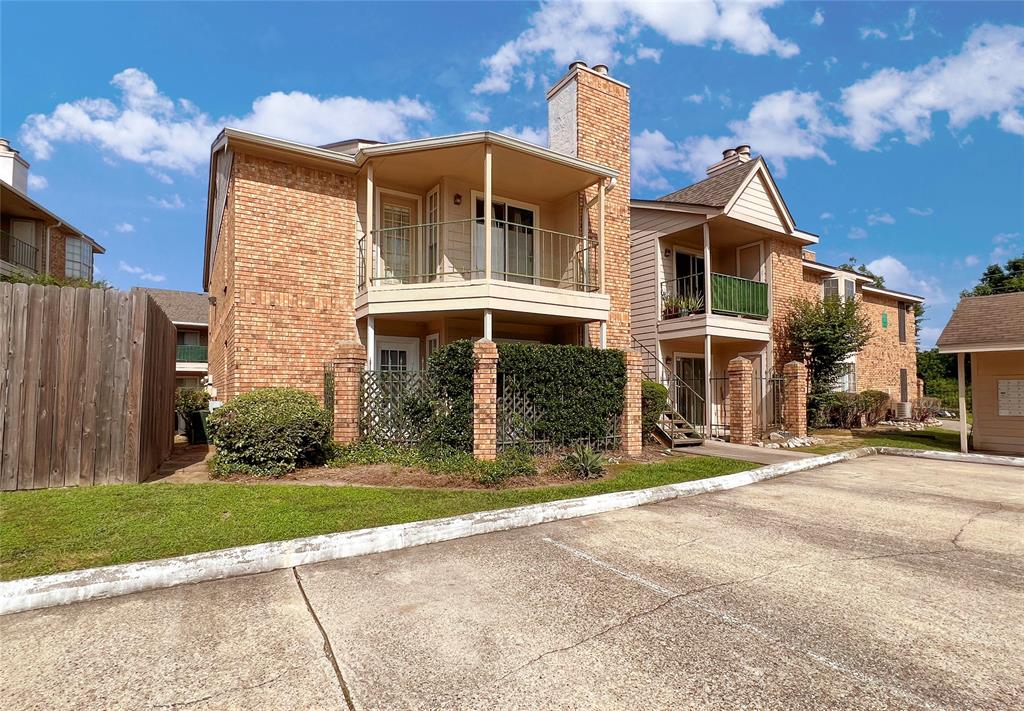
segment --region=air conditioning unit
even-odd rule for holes
[[[897,419],[902,420],[912,419],[912,406],[910,402],[896,402],[896,413]]]

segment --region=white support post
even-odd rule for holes
[[[599,326],[600,340],[600,349],[607,349],[607,321],[601,321]]]
[[[375,316],[368,316],[366,330],[366,345],[367,349],[366,366],[366,370],[370,371],[374,370],[376,358],[375,333]]]
[[[484,309],[484,319],[483,323],[484,331],[484,340],[493,341],[493,314],[491,309]]]
[[[712,435],[712,399],[713,395],[711,387],[712,361],[712,353],[711,349],[712,343],[710,334],[706,334],[704,338],[704,387],[705,397],[704,406],[705,434],[706,438],[710,439]]]
[[[365,249],[365,264],[364,269],[365,285],[368,291],[372,283],[372,274],[374,247],[374,169],[372,163],[367,163],[366,194],[366,217],[365,224],[366,228]],[[372,322],[372,317],[368,320],[368,324]],[[368,365],[370,361],[368,357]]]
[[[706,221],[703,225],[703,248],[704,270],[704,302],[705,314],[709,317],[712,313],[712,296],[711,263],[710,238],[710,229],[709,225]]]
[[[965,386],[965,353],[960,351],[957,355],[958,387],[958,397],[960,425],[960,450],[963,454],[968,452],[967,412]]]
[[[599,269],[599,289],[600,293],[605,293],[605,196],[604,181],[603,179],[598,183],[599,199],[599,223],[598,227]],[[606,324],[602,321],[602,328],[606,328]],[[602,348],[605,346],[602,341]]]
[[[489,281],[492,275],[492,150],[491,144],[486,144],[484,156],[484,203],[483,207],[484,215],[484,242],[485,256],[484,260],[485,268],[484,278]]]

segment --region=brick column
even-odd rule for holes
[[[334,372],[334,412],[333,427],[334,439],[342,443],[349,443],[358,439],[360,435],[359,426],[361,390],[361,376],[365,368],[366,360],[366,348],[360,343],[344,343],[337,346],[333,360]]]
[[[806,365],[798,361],[792,361],[784,365],[783,374],[785,383],[784,410],[784,420],[788,431],[794,436],[803,437],[807,435],[807,396],[808,382]]]
[[[480,340],[474,344],[473,407],[473,454],[476,459],[493,462],[497,457],[497,407],[496,394],[498,353],[496,344],[489,340]]]
[[[752,400],[753,378],[752,365],[751,361],[743,357],[738,356],[729,362],[727,372],[729,381],[728,386],[728,408],[730,443],[749,445],[753,443],[753,423]]]
[[[625,351],[626,379],[625,385],[623,410],[620,424],[621,448],[624,454],[628,456],[639,456],[642,452],[643,444],[642,421],[642,356],[634,351]]]

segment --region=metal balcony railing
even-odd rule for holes
[[[176,360],[179,362],[207,362],[208,358],[208,346],[200,345],[177,345]]]
[[[768,303],[767,284],[724,274],[711,273],[711,313],[765,319],[768,315]],[[662,319],[669,319],[705,313],[707,305],[704,290],[704,274],[695,274],[677,279],[663,282],[661,286]]]
[[[37,247],[22,241],[14,237],[6,231],[0,231],[0,258],[20,268],[34,273],[36,269],[38,251]]]
[[[485,225],[483,219],[466,219],[372,230],[370,247],[373,251],[371,282],[373,286],[393,284],[420,284],[485,278]],[[492,220],[491,279],[584,292],[596,292],[600,285],[598,240],[499,220]],[[359,274],[361,284],[365,274],[366,239],[362,238],[358,245],[360,259]]]

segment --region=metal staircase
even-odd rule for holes
[[[697,428],[680,413],[666,399],[665,408],[657,422],[654,433],[655,438],[671,449],[699,445],[705,440]],[[674,373],[666,371],[663,378],[658,378],[658,359],[655,353],[631,336],[633,350],[643,357],[645,379],[661,382],[667,380],[666,384],[677,389],[684,388],[698,401],[703,409],[704,398],[687,383]]]

